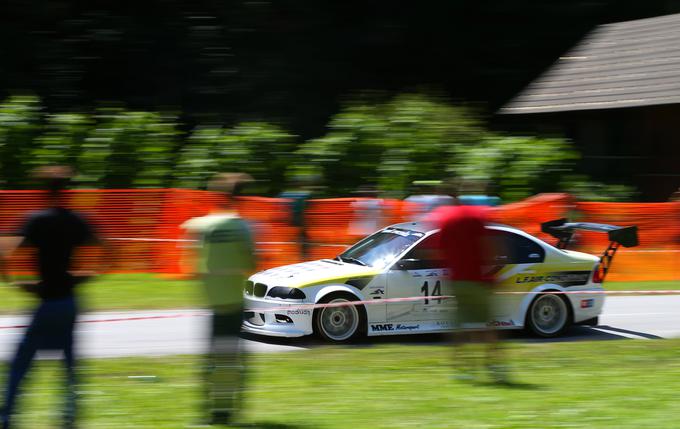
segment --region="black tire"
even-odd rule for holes
[[[593,318],[582,321],[577,323],[578,325],[593,326],[598,326],[599,324],[599,316]]]
[[[569,302],[564,296],[550,293],[541,293],[534,299],[529,307],[526,317],[526,326],[536,335],[547,338],[555,337],[561,335],[567,328],[570,324],[572,319],[572,310]]]
[[[367,330],[367,319],[365,307],[362,305],[350,305],[346,306],[318,308],[314,310],[313,317],[313,332],[326,341],[334,343],[346,343],[365,335]],[[318,304],[349,302],[358,300],[353,294],[343,292],[329,294],[320,300]]]

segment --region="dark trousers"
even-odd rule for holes
[[[73,333],[77,310],[76,303],[73,297],[56,300],[43,301],[35,311],[32,320],[19,345],[10,366],[7,380],[2,418],[2,428],[10,428],[10,419],[14,409],[17,396],[22,382],[27,373],[38,350],[63,350],[63,358],[65,366],[67,387],[66,393],[65,421],[67,426],[72,425],[75,415],[75,363],[73,351]]]
[[[210,336],[210,344],[204,373],[206,393],[206,408],[211,420],[216,423],[228,423],[231,419],[240,409],[243,389],[245,381],[245,360],[239,345],[239,336],[242,319],[242,309],[227,311],[215,311],[211,317]]]

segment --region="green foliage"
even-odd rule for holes
[[[4,103],[0,104],[0,179],[6,188],[19,188],[27,186],[29,182],[30,167],[27,161],[30,157],[32,143],[39,133],[40,107],[38,98],[34,96],[10,96]]]
[[[30,157],[27,161],[31,169],[41,165],[64,164],[76,167],[85,145],[85,141],[93,125],[92,121],[87,115],[74,113],[61,113],[47,116],[43,134],[38,137],[33,143]]]
[[[102,184],[109,188],[160,187],[169,185],[172,168],[172,155],[177,144],[177,133],[175,118],[167,118],[157,113],[147,112],[132,112],[117,108],[115,109],[101,109],[96,116],[96,125],[86,138],[77,164],[81,182],[86,185],[95,187]]]
[[[559,178],[571,169],[573,163],[579,156],[567,141],[560,139],[546,139],[527,137],[507,137],[489,134],[484,137],[482,141],[474,145],[462,146],[453,160],[455,173],[463,181],[478,180],[496,185],[499,196],[505,201],[514,201],[528,197],[538,192],[558,191]]]
[[[48,164],[69,164],[78,172],[76,182],[80,187],[122,188],[176,186],[201,189],[216,172],[247,172],[257,179],[258,193],[277,196],[291,180],[314,178],[315,184],[324,186],[326,196],[348,195],[364,184],[374,184],[386,195],[403,197],[414,180],[449,180],[455,183],[486,183],[506,202],[518,200],[539,192],[566,190],[585,200],[627,200],[634,194],[632,188],[596,183],[572,172],[579,155],[568,142],[561,139],[506,136],[486,130],[470,109],[419,94],[405,94],[383,103],[353,103],[330,119],[327,135],[300,144],[294,136],[278,126],[263,122],[244,122],[229,128],[218,126],[197,126],[187,137],[180,133],[176,117],[154,112],[130,111],[120,107],[99,109],[92,115],[81,113],[43,114],[37,96],[12,96],[0,105],[0,178],[5,188],[26,188],[32,186],[28,173],[35,167]]]
[[[258,122],[240,123],[231,129],[219,127],[199,127],[195,129],[182,149],[176,168],[176,185],[180,187],[199,188],[204,187],[209,178],[216,173],[225,171],[250,173],[258,182],[259,191],[268,194],[276,194],[281,191],[285,182],[285,171],[295,147],[294,136],[274,125]]]
[[[561,189],[567,190],[579,200],[584,201],[603,201],[607,202],[628,201],[633,200],[637,193],[634,187],[620,184],[606,184],[590,180],[586,175],[568,175],[561,183]]]
[[[351,106],[332,118],[327,136],[304,143],[299,152],[301,162],[308,170],[321,172],[328,187],[337,193],[349,193],[363,183],[376,183],[384,193],[403,196],[412,181],[457,179],[459,183],[474,181],[493,184],[504,201],[513,201],[527,197],[537,192],[558,190],[559,177],[571,168],[578,155],[566,140],[503,136],[486,131],[469,109],[451,106],[443,102],[420,95],[409,94],[400,96],[387,103],[370,106]]]
[[[449,175],[450,159],[454,156],[459,145],[470,145],[479,141],[484,130],[466,109],[447,105],[417,94],[405,94],[386,103],[372,106],[352,105],[335,116],[329,124],[329,133],[324,137],[307,142],[300,148],[299,154],[302,164],[312,164],[306,169],[322,172],[327,187],[340,194],[351,192],[364,183],[378,183],[384,192],[401,192],[414,180],[440,178]]]

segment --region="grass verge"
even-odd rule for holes
[[[82,307],[86,311],[141,309],[196,308],[204,305],[202,292],[200,283],[193,280],[180,280],[165,278],[151,274],[112,274],[100,276],[84,284],[79,286]],[[33,297],[17,288],[0,283],[0,313],[10,314],[25,310],[32,307],[35,302]]]
[[[606,290],[618,291],[635,290],[649,291],[650,290],[680,290],[680,281],[641,281],[637,282],[605,282],[604,286]]]
[[[680,389],[680,341],[639,341],[618,341],[509,345],[507,352],[513,367],[512,376],[517,384],[500,386],[485,382],[464,382],[451,379],[450,350],[445,346],[402,346],[396,345],[355,348],[321,348],[308,351],[251,356],[248,361],[250,374],[243,420],[252,427],[273,428],[571,428],[678,428],[677,393]],[[179,356],[167,358],[137,358],[84,361],[85,381],[81,389],[82,428],[187,428],[199,418],[199,356]],[[27,388],[19,421],[24,428],[43,429],[55,427],[58,365],[43,362]]]
[[[203,296],[200,283],[193,280],[180,280],[165,278],[151,274],[112,274],[101,276],[80,287],[82,305],[86,311],[109,310],[132,310],[181,308],[195,308],[204,306]],[[0,283],[0,313],[9,314],[25,310],[35,304],[32,297],[19,289]],[[680,289],[680,282],[668,281],[656,282],[609,282],[605,284],[605,289],[614,291],[629,290],[655,290]]]

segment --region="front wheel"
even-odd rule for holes
[[[326,307],[319,308],[315,310],[313,319],[314,331],[325,340],[336,343],[340,343],[352,340],[366,331],[366,319],[365,308],[361,305],[352,305],[351,302],[358,300],[353,295],[345,293],[339,293],[337,294],[332,294],[320,300],[319,304],[338,304],[338,306]]]
[[[532,332],[542,337],[554,337],[559,335],[564,332],[568,325],[570,317],[569,306],[565,298],[555,294],[545,293],[547,294],[541,294],[532,302],[527,315],[527,324]]]

